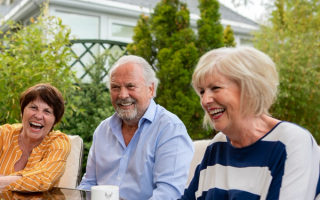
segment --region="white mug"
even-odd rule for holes
[[[110,185],[99,185],[95,186],[92,186],[91,189],[91,200],[119,200],[119,188],[118,186]]]

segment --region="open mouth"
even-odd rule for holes
[[[34,129],[38,129],[39,130],[43,128],[44,126],[38,123],[33,122],[29,122],[30,126]]]
[[[124,106],[129,106],[135,103],[133,102],[130,102],[126,103],[119,103],[119,105]]]
[[[210,110],[209,114],[213,116],[214,117],[221,115],[224,111],[225,112],[226,109],[222,108],[218,108],[220,109],[216,109]]]
[[[120,106],[126,106],[124,107],[128,106],[132,106],[131,105],[136,103],[136,100],[132,98],[128,98],[124,99],[118,99],[116,103]]]

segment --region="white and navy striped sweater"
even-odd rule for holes
[[[193,179],[180,200],[266,200],[275,200],[279,199],[292,200],[314,200],[318,194],[317,200],[320,199],[319,175],[320,159],[320,151],[316,142],[310,133],[305,129],[295,124],[283,121],[277,124],[272,130],[259,140],[252,145],[242,148],[236,148],[231,145],[227,137],[222,133],[218,133],[209,144],[207,148],[202,162],[197,166]]]

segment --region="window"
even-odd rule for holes
[[[114,23],[112,25],[112,35],[113,37],[117,37],[132,38],[133,34],[133,28],[134,28],[133,26],[125,25]]]
[[[76,36],[76,38],[81,39],[99,39],[99,34],[100,29],[99,26],[100,20],[98,16],[82,15],[83,14],[68,13],[64,12],[56,11],[55,16],[59,17],[62,19],[62,23],[68,25],[71,29],[71,36]]]
[[[253,47],[253,42],[251,38],[240,38],[240,45],[249,46]]]
[[[132,36],[134,35],[134,31],[133,30],[136,25],[136,22],[130,22],[119,20],[110,20],[109,25],[109,39],[118,41],[127,42],[129,43],[132,42]]]
[[[62,18],[62,23],[68,25],[71,29],[70,39],[74,39],[74,37],[77,39],[99,39],[100,33],[100,17],[96,16],[87,15],[57,11],[56,10],[55,16]],[[81,78],[85,82],[90,82],[90,78],[86,73],[84,67],[80,63],[76,63],[72,68],[72,70],[76,71],[76,77]],[[81,44],[76,44],[71,47],[73,51],[77,56],[81,56],[87,49]],[[83,56],[80,60],[83,64],[87,66],[95,61],[91,54],[87,52]],[[89,50],[96,56],[99,52],[99,46],[95,45]],[[91,44],[86,44],[87,48]],[[70,63],[71,63],[75,60],[73,58]]]

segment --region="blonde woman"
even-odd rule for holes
[[[319,175],[319,147],[311,134],[304,128],[292,123],[273,118],[268,111],[277,96],[278,76],[274,62],[265,54],[251,47],[238,47],[236,48],[222,48],[210,51],[201,58],[193,73],[192,82],[193,86],[200,98],[202,107],[205,111],[204,124],[220,131],[212,140],[207,148],[202,162],[197,166],[193,179],[181,199],[186,200],[202,200],[213,199],[220,200],[235,199],[239,200],[264,199],[272,200],[283,199],[311,200],[315,198]]]

